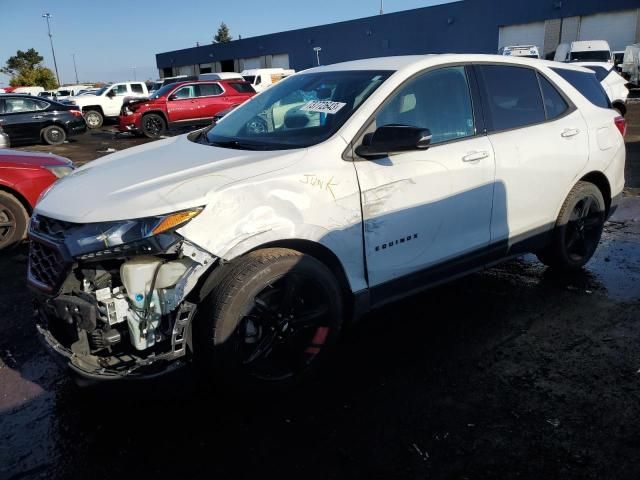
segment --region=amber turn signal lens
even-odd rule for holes
[[[156,235],[172,229],[187,222],[199,214],[202,210],[202,208],[198,208],[196,209],[186,210],[168,215],[162,219],[162,221],[153,229],[152,234]]]

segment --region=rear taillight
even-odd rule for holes
[[[620,132],[622,136],[625,136],[627,126],[625,118],[621,116],[617,116],[614,120],[614,122],[616,126]]]
[[[69,110],[69,111],[73,116],[78,117],[82,117],[82,114],[80,110],[78,110],[72,109],[74,110]]]

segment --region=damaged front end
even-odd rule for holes
[[[196,306],[188,298],[201,276],[217,262],[215,257],[179,235],[176,230],[198,215],[202,209],[198,208],[161,216],[132,220],[84,224],[69,223],[35,214],[30,224],[29,234],[30,242],[28,283],[36,293],[35,299],[38,330],[47,345],[66,360],[71,369],[82,376],[94,379],[110,379],[153,376],[173,369],[181,365],[190,348],[190,329]]]

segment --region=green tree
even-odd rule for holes
[[[26,51],[18,50],[16,55],[9,58],[6,63],[6,66],[0,69],[1,72],[11,77],[10,84],[13,86],[41,86],[46,89],[53,89],[58,87],[57,82],[54,74],[50,69],[41,65],[43,58],[35,49],[31,48]]]
[[[228,26],[223,22],[222,22],[219,27],[217,33],[214,37],[215,42],[219,43],[223,43],[230,42],[232,39]]]

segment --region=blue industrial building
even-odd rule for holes
[[[440,5],[236,40],[228,43],[207,45],[156,54],[156,62],[161,76],[204,73],[219,71],[239,71],[250,68],[281,67],[302,70],[316,65],[318,57],[323,65],[354,59],[396,55],[454,52],[459,53],[496,53],[500,47],[511,44],[536,44],[544,54],[551,54],[558,44],[575,40],[598,39],[608,40],[614,50],[624,49],[626,45],[640,41],[640,2],[636,0],[466,0]]]

